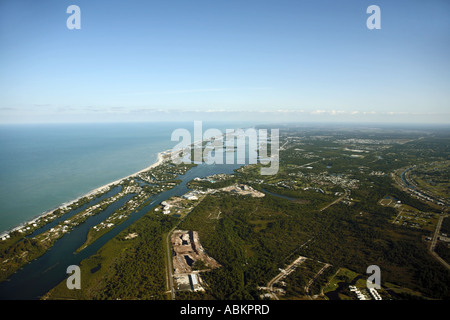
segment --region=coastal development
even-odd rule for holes
[[[83,283],[83,290],[70,290],[66,287],[63,274],[56,277],[54,285],[36,298],[45,299],[228,299],[325,300],[445,299],[449,297],[449,287],[434,285],[448,283],[450,255],[448,204],[448,150],[442,147],[448,143],[448,137],[434,135],[418,130],[406,134],[400,131],[388,134],[362,129],[358,131],[304,129],[293,126],[280,131],[280,169],[275,175],[261,176],[261,163],[236,165],[232,171],[213,164],[215,171],[207,164],[173,164],[169,151],[160,154],[157,163],[143,170],[97,189],[2,235],[0,263],[1,275],[0,292],[6,297],[1,285],[14,282],[14,277],[27,264],[31,267],[56,244],[84,227],[83,236],[67,256],[86,254],[80,261]],[[381,289],[366,288],[366,267],[377,264],[382,272]]]
[[[0,0],[0,297],[10,309],[8,301],[40,300],[54,314],[53,304],[43,300],[90,301],[108,300],[116,302],[94,308],[104,318],[109,311],[116,319],[138,313],[136,305],[142,306],[145,315],[173,319],[258,316],[263,318],[302,317],[308,313],[325,318],[355,314],[353,305],[370,299],[378,312],[392,300],[411,300],[414,307],[398,307],[402,315],[424,308],[416,301],[450,301],[450,0],[424,1],[297,0],[185,1],[54,1]],[[123,301],[143,300],[147,303],[127,303]],[[352,300],[352,305],[333,301]],[[36,316],[35,302],[29,311]],[[13,311],[22,315],[22,307]]]
[[[115,187],[125,184],[124,193],[132,193],[129,186],[126,183],[129,179],[140,175],[144,172],[146,172],[153,168],[155,168],[164,162],[164,160],[170,157],[169,151],[165,151],[158,154],[156,162],[144,169],[131,175],[112,182],[91,191],[85,195],[71,201],[72,202],[65,203],[58,207],[50,211],[46,212],[27,222],[1,234],[0,239],[5,240],[10,238],[12,233],[18,232],[25,234],[29,234],[35,230],[60,216],[65,214],[96,198],[100,197]],[[98,209],[100,205],[96,205],[91,207],[92,210]],[[119,198],[116,196],[110,200],[115,201]],[[84,215],[88,215],[92,212],[89,212]]]
[[[4,280],[22,266],[37,258],[47,251],[60,238],[82,224],[88,219],[105,211],[114,205],[121,204],[105,220],[91,227],[83,244],[76,250],[79,252],[99,238],[127,219],[132,213],[142,208],[150,202],[151,196],[173,188],[177,183],[174,178],[190,169],[192,165],[179,165],[175,170],[170,163],[171,151],[165,151],[158,154],[158,158],[156,162],[148,167],[133,174],[100,187],[77,199],[61,206],[9,231],[0,236],[2,246],[7,247],[10,253],[4,254],[0,264],[2,273],[0,280]],[[155,178],[151,185],[140,185],[139,181],[149,175]],[[70,217],[66,216],[72,213]]]

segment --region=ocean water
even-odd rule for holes
[[[179,175],[180,183],[172,188],[155,195],[149,196],[151,201],[142,208],[133,211],[125,221],[115,227],[78,253],[74,253],[84,242],[90,228],[107,218],[134,195],[130,194],[112,204],[98,214],[90,217],[84,222],[56,241],[52,247],[41,256],[35,259],[18,270],[5,281],[0,282],[0,300],[22,300],[39,299],[47,292],[67,277],[67,265],[79,265],[81,261],[93,255],[105,244],[122,231],[135,222],[157,205],[173,196],[180,196],[189,191],[187,183],[196,177],[204,177],[220,173],[229,174],[249,161],[249,157],[236,154],[234,163],[215,164],[211,165],[204,162],[189,170],[183,175]],[[92,173],[95,178],[93,183],[105,184],[96,182],[107,175],[108,183],[110,179],[116,180],[149,165],[146,160],[138,169],[134,167],[135,163],[131,161],[140,155],[144,158],[151,154],[151,150],[158,149],[154,153],[168,149],[167,142],[170,146],[176,143],[166,139],[171,133],[174,128],[180,128],[179,124],[166,124],[163,128],[153,127],[149,128],[145,127],[111,126],[104,127],[92,126],[84,127],[84,134],[77,134],[72,131],[78,127],[59,129],[58,133],[62,134],[71,131],[70,135],[77,140],[83,136],[90,137],[94,136],[98,139],[96,143],[97,147],[88,152],[86,148],[68,148],[72,151],[59,161],[65,162],[70,160],[80,149],[86,151],[86,158],[93,161],[115,159],[111,165],[102,164],[98,170]],[[118,136],[125,141],[107,143],[108,139],[119,129],[128,129],[127,134],[122,133]],[[204,127],[215,128],[224,133],[226,129],[233,129],[246,126],[240,126],[217,124]],[[59,138],[50,138],[48,136],[39,143],[44,146],[51,141],[50,145],[54,148],[58,143]],[[118,173],[114,170],[119,177],[109,175],[111,167],[118,170],[127,165],[131,168],[129,172]],[[63,220],[83,209],[79,208],[69,212],[59,219]],[[50,228],[53,222],[34,232],[39,233]],[[48,173],[56,172],[57,165],[46,169]],[[192,123],[181,127],[193,132]],[[100,200],[95,198],[87,205],[91,206]],[[43,130],[48,133],[49,127],[40,127],[38,131]],[[63,171],[62,177],[65,183],[69,181]],[[109,191],[105,197],[117,191],[116,188]],[[81,146],[91,146],[87,142],[81,142]],[[28,132],[25,140],[29,142],[30,132]],[[43,153],[49,150],[37,148]],[[36,133],[36,128],[32,129],[26,128]],[[139,142],[143,136],[147,138]],[[122,151],[117,153],[117,147]],[[90,191],[92,186],[85,189]],[[81,170],[88,170],[82,166]]]
[[[143,169],[156,161],[158,153],[176,146],[177,141],[171,141],[171,133],[178,128],[185,128],[193,133],[194,122],[175,123],[131,123],[109,124],[54,124],[0,125],[0,233],[18,225],[60,205],[83,195],[94,189]],[[249,126],[249,123],[218,123],[203,123],[203,131],[208,128],[216,128],[222,131]]]

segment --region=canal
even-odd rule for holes
[[[88,231],[91,227],[98,224],[131,199],[134,194],[129,194],[109,206],[102,212],[90,218],[56,241],[54,245],[44,254],[26,265],[0,284],[0,299],[7,300],[31,300],[38,299],[59,283],[68,277],[66,270],[69,265],[79,265],[81,261],[93,255],[106,243],[144,215],[155,206],[173,196],[180,196],[189,191],[186,184],[196,177],[202,178],[219,173],[230,174],[244,164],[219,164],[209,165],[202,163],[188,170],[185,174],[177,177],[182,182],[171,189],[152,196],[149,204],[138,211],[132,212],[128,219],[98,239],[79,253],[74,252],[85,242]],[[119,190],[111,190],[108,196],[115,194]],[[90,206],[102,199],[94,199]],[[77,209],[77,213],[84,209],[87,205]],[[48,226],[40,230],[41,232],[52,226]],[[69,212],[68,215],[76,214],[76,212]]]

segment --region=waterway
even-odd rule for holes
[[[74,253],[85,241],[89,229],[102,221],[128,201],[134,194],[130,194],[112,204],[105,210],[97,215],[91,217],[73,230],[56,241],[54,245],[43,255],[26,265],[0,284],[0,299],[25,300],[31,300],[38,299],[59,283],[68,277],[66,270],[69,265],[79,265],[81,261],[95,254],[102,246],[161,202],[173,196],[180,196],[189,191],[186,184],[196,177],[203,178],[210,175],[222,173],[231,174],[236,169],[242,166],[242,164],[235,164],[209,165],[202,163],[178,177],[182,182],[173,188],[153,196],[151,202],[146,206],[138,211],[133,212],[127,220],[104,235],[79,253]],[[71,215],[76,214],[68,212]],[[117,192],[112,190],[109,192]]]
[[[65,220],[69,219],[75,215],[107,198],[113,197],[121,191],[122,186],[117,186],[100,196],[94,199],[89,202],[82,205],[58,217],[54,220],[35,230],[31,235],[27,236],[27,238],[32,238],[37,235],[42,233],[54,227],[59,223]]]
[[[415,189],[415,187],[414,186],[409,184],[405,176],[406,173],[410,170],[412,169],[410,168],[407,169],[401,173],[401,178],[403,182],[407,187],[411,189]]]
[[[338,287],[333,291],[331,291],[324,294],[331,300],[341,300],[340,296],[339,298],[339,293],[343,291],[347,286],[347,289],[349,285],[353,285],[354,286],[358,280],[362,279],[364,277],[361,275],[359,275],[353,279],[350,283],[342,281],[338,282]]]
[[[267,190],[263,188],[262,189],[263,192],[271,195],[277,197],[292,201],[298,200],[299,199],[287,196],[274,193]]]

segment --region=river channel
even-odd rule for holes
[[[89,218],[83,223],[56,241],[54,245],[44,254],[26,265],[0,284],[0,299],[7,300],[33,300],[38,299],[59,283],[68,277],[66,270],[69,265],[79,265],[81,261],[95,254],[102,246],[161,202],[173,196],[180,196],[189,191],[186,184],[197,176],[201,178],[215,174],[231,174],[236,169],[242,166],[242,164],[218,164],[210,165],[201,163],[177,178],[181,180],[180,184],[171,189],[150,197],[151,201],[148,205],[130,215],[128,219],[101,237],[93,243],[78,253],[74,252],[85,242],[88,231],[91,227],[101,222],[135,195],[129,194],[112,204],[102,212]],[[101,199],[95,199],[90,203],[82,207],[84,208],[94,204]],[[68,212],[64,217],[71,216],[77,212]],[[109,196],[119,190],[111,190]],[[46,226],[41,232],[52,226]]]

